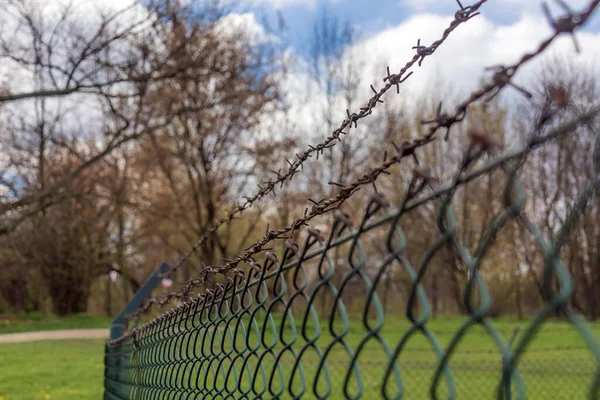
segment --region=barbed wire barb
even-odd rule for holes
[[[239,215],[269,194],[275,195],[275,186],[280,184],[280,188],[303,168],[303,163],[315,154],[318,160],[324,149],[333,147],[340,141],[339,136],[348,134],[345,129],[350,128],[353,123],[357,127],[358,121],[370,115],[377,104],[383,103],[382,97],[392,86],[396,87],[399,94],[399,85],[412,76],[413,72],[407,72],[423,57],[416,55],[405,64],[397,74],[392,74],[389,65],[387,69],[387,75],[384,79],[386,85],[377,92],[371,84],[371,89],[375,92],[364,107],[360,107],[360,112],[352,113],[347,109],[347,119],[322,142],[316,145],[308,145],[308,149],[301,153],[295,153],[296,159],[293,163],[288,162],[287,172],[281,172],[277,179],[267,181],[257,185],[258,191],[253,195],[244,197],[246,202],[233,210],[226,216],[219,219],[199,238],[197,242],[184,257],[175,264],[163,277],[167,277],[176,272],[185,261],[194,254],[199,247],[214,234],[222,226],[231,221],[231,215]],[[428,49],[427,56],[431,56],[456,28],[468,20],[464,15],[471,16],[478,14],[477,10],[489,0],[479,0],[471,6],[464,8],[461,4],[460,16],[455,15],[455,19],[444,31],[441,38],[434,42]]]

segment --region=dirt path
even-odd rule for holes
[[[105,329],[79,329],[75,330],[64,330],[44,331],[9,334],[0,334],[0,343],[9,343],[26,342],[46,340],[69,339],[87,339],[108,338],[109,330]]]

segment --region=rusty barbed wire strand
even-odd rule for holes
[[[525,154],[542,146],[546,143],[571,132],[579,126],[586,124],[600,116],[600,105],[596,105],[587,111],[564,123],[541,136],[532,138],[522,146],[516,149],[502,152],[480,167],[470,172],[460,174],[447,184],[440,184],[427,167],[417,167],[412,170],[413,177],[430,184],[431,190],[427,193],[408,201],[403,211],[408,212],[432,200],[437,199],[453,191],[480,176],[502,167],[512,160],[518,159]],[[399,164],[403,157],[412,157],[413,151],[428,143],[423,143],[419,145],[398,146],[400,152],[390,159],[371,169],[370,173],[365,174],[327,201],[315,202],[314,209],[302,218],[296,220],[294,224],[276,231],[268,232],[263,239],[247,249],[246,254],[250,254],[246,261],[250,262],[250,269],[246,272],[233,266],[243,261],[241,256],[233,260],[229,260],[230,266],[226,272],[233,270],[233,277],[226,277],[228,286],[240,279],[245,280],[251,279],[261,268],[252,257],[252,252],[274,240],[273,234],[280,239],[284,239],[286,234],[291,231],[293,227],[299,228],[312,218],[335,209],[334,205],[345,201],[350,196],[346,191],[355,191],[359,187],[371,183],[393,166]],[[184,304],[180,305],[153,319],[142,326],[128,331],[121,337],[107,342],[108,346],[117,344],[129,338],[141,329],[147,328],[159,323],[174,313],[180,312],[182,308],[199,301],[206,301],[216,296],[226,295],[225,286],[221,284],[216,284],[216,290],[208,289],[194,297],[189,297],[189,292],[203,283],[196,277],[188,283],[186,287],[161,297],[154,297],[142,306],[144,309],[128,316],[135,319],[156,304],[163,305],[174,299],[184,299]],[[471,140],[468,148],[473,149],[478,148],[485,151],[477,137],[471,134]],[[293,242],[286,239],[284,246],[296,253],[300,253],[299,247]],[[308,228],[308,234],[322,241],[321,232],[315,229]],[[345,221],[350,226],[349,217],[338,210],[335,217]],[[386,202],[381,196],[378,201],[387,206]],[[267,253],[267,257],[275,257],[274,253]],[[474,158],[479,158],[483,153],[479,152]],[[183,296],[183,289],[190,290]]]
[[[543,145],[547,142],[571,132],[580,125],[589,123],[600,115],[600,104],[586,112],[578,114],[576,119],[564,124],[547,134],[539,137],[535,137],[529,140],[526,145],[515,150],[505,152],[483,167],[472,172],[459,176],[457,182],[459,185],[463,185],[496,168],[501,167],[511,160],[519,160],[530,151],[534,150]],[[428,195],[414,200],[407,203],[405,210],[410,211],[439,196],[453,190],[453,186],[449,184],[439,186]]]
[[[434,140],[430,139],[418,139],[412,142],[404,142],[399,146],[395,146],[396,154],[376,166],[371,168],[351,183],[346,185],[335,182],[329,182],[334,186],[340,187],[340,190],[335,197],[325,198],[317,201],[309,199],[313,206],[305,208],[303,217],[297,219],[291,224],[277,230],[267,230],[264,237],[247,248],[244,253],[232,259],[224,259],[225,262],[221,265],[204,266],[198,277],[193,278],[187,282],[178,290],[159,297],[150,298],[134,313],[129,316],[135,318],[145,313],[155,304],[164,305],[173,300],[187,300],[192,290],[204,284],[209,273],[216,273],[224,275],[242,263],[255,263],[254,256],[270,249],[264,247],[274,241],[281,239],[289,239],[288,234],[297,230],[316,217],[337,209],[364,185],[374,185],[379,176],[383,174],[389,174],[388,169],[401,163],[402,159],[406,157],[414,158],[416,150]],[[320,234],[318,230],[309,228],[309,234],[317,236]],[[422,169],[422,175],[426,174],[426,170]],[[293,246],[292,241],[287,244]]]
[[[376,179],[389,168],[400,161],[395,157],[373,168],[366,174],[348,186],[333,182],[329,183],[343,188],[336,197],[316,201],[309,199],[313,204],[310,213],[304,217],[295,221],[290,225],[277,231],[268,231],[263,238],[247,248],[244,254],[231,259],[223,259],[224,265],[204,266],[200,274],[203,278],[193,278],[181,286],[179,290],[160,297],[151,297],[134,313],[129,316],[136,319],[151,309],[154,304],[164,305],[173,300],[179,300],[187,298],[192,290],[205,283],[208,273],[226,273],[242,262],[253,262],[251,256],[270,249],[264,247],[269,243],[298,228],[317,216],[336,209],[355,192],[346,193],[347,187],[356,185],[354,189],[366,184],[375,184]],[[447,129],[446,136],[447,139],[451,126],[465,119],[468,106],[495,90],[496,91],[488,100],[496,96],[507,85],[515,87],[520,91],[529,94],[526,90],[515,85],[510,80],[518,68],[542,53],[562,33],[574,34],[575,28],[582,26],[589,18],[600,3],[600,0],[592,0],[584,12],[575,14],[567,6],[568,15],[550,23],[555,29],[554,34],[541,43],[536,51],[527,53],[515,64],[509,67],[493,67],[497,71],[489,84],[472,93],[468,99],[459,105],[455,114],[451,116],[441,112],[441,103],[438,108],[436,119],[429,121],[422,121],[423,124],[434,124],[424,137],[413,141],[413,143],[405,142],[399,147],[394,145],[397,154],[402,154],[403,150],[412,151],[408,155],[413,156],[416,149],[434,140],[438,130],[443,127]],[[455,14],[455,18],[442,37],[428,48],[420,45],[420,40],[415,48],[418,54],[396,75],[390,75],[388,66],[388,76],[383,80],[389,82],[379,93],[371,86],[376,95],[369,101],[369,108],[361,107],[361,119],[370,114],[382,95],[392,86],[396,85],[399,92],[399,84],[405,81],[412,73],[402,79],[403,74],[420,59],[434,53],[426,49],[437,48],[459,24],[479,14],[477,10],[486,0],[466,8],[459,3],[461,9]],[[236,213],[241,212],[245,209],[236,208],[224,221],[204,235],[193,249],[178,263],[177,267],[183,264],[207,238],[223,224],[231,221]],[[303,161],[310,157],[310,153],[316,151],[318,155],[335,143],[335,133],[319,146],[310,146],[304,154],[308,154]],[[278,184],[283,184],[287,178],[291,178],[296,172],[289,176],[277,173],[278,180],[267,182],[271,185],[261,189],[261,191]],[[347,113],[350,117],[341,124],[346,127],[357,123],[356,114]],[[499,79],[498,74],[505,75],[507,79]],[[314,210],[323,209],[319,214],[313,214]],[[173,268],[170,273],[177,269]]]
[[[524,54],[515,64],[508,66],[500,65],[486,68],[486,70],[494,71],[491,82],[471,93],[470,97],[461,103],[453,114],[442,113],[442,102],[438,107],[435,118],[431,120],[422,121],[422,123],[431,125],[428,133],[425,138],[433,137],[441,128],[446,129],[445,140],[448,140],[451,127],[465,119],[468,107],[477,101],[488,95],[486,102],[491,100],[499,94],[501,90],[507,86],[511,86],[530,99],[531,94],[525,89],[512,82],[512,79],[519,68],[543,52],[562,34],[572,35],[576,51],[580,52],[580,48],[575,37],[575,30],[585,24],[589,18],[600,4],[600,0],[592,0],[584,11],[577,13],[573,12],[570,7],[561,0],[555,0],[560,7],[565,11],[566,15],[557,19],[553,19],[546,2],[542,2],[542,8],[547,19],[554,32],[551,36],[542,42],[535,51]]]
[[[269,230],[265,233],[264,237],[247,248],[243,254],[231,259],[227,259],[223,265],[217,265],[205,266],[199,277],[193,278],[187,282],[178,290],[164,295],[150,298],[134,313],[129,317],[136,318],[149,311],[154,305],[164,305],[174,300],[187,300],[192,290],[204,284],[208,273],[217,273],[225,275],[231,270],[235,270],[240,263],[255,263],[254,256],[264,251],[272,250],[267,245],[276,240],[289,239],[288,233],[295,231],[316,217],[337,209],[362,186],[374,184],[381,174],[389,174],[388,169],[395,165],[399,165],[404,157],[416,157],[415,151],[431,142],[433,137],[425,140],[421,139],[416,140],[412,143],[404,142],[399,146],[393,145],[397,154],[373,167],[350,184],[345,185],[334,182],[329,183],[342,189],[335,197],[312,201],[312,207],[305,209],[304,216],[295,220],[292,224],[274,231]],[[449,187],[437,186],[431,195],[421,198],[407,204],[406,210],[408,211],[459,186],[463,185],[490,170],[503,165],[509,160],[516,158],[559,136],[571,131],[581,124],[586,124],[600,114],[600,105],[584,113],[580,114],[576,119],[559,127],[548,134],[529,141],[523,148],[498,156],[492,163],[465,176],[460,176]],[[471,144],[482,150],[496,146],[490,137],[474,132],[470,132]],[[428,167],[417,167],[412,172],[425,181],[435,183],[436,179]],[[318,230],[309,228],[309,235],[320,235]],[[286,246],[294,246],[294,242],[286,241]]]
[[[489,0],[480,0],[470,6],[464,6],[457,0],[460,9],[455,14],[454,19],[444,31],[441,38],[435,41],[429,46],[422,46],[420,38],[414,49],[416,53],[397,74],[392,74],[387,66],[387,74],[382,80],[387,83],[378,91],[371,85],[370,87],[374,94],[356,114],[346,110],[348,118],[322,142],[316,145],[308,145],[308,149],[300,154],[295,154],[296,160],[292,162],[286,159],[288,167],[287,172],[271,171],[276,175],[276,179],[270,179],[258,185],[259,190],[253,196],[245,197],[246,202],[231,209],[228,215],[217,220],[209,230],[205,232],[184,256],[162,277],[168,277],[180,268],[196,251],[206,241],[222,226],[228,224],[247,209],[251,208],[253,204],[270,194],[275,194],[276,185],[281,187],[303,168],[303,163],[315,153],[317,159],[325,150],[334,147],[340,140],[340,135],[347,135],[346,128],[357,127],[358,121],[370,115],[378,103],[383,103],[382,97],[390,88],[395,86],[398,94],[400,91],[400,84],[405,82],[414,72],[407,73],[417,62],[420,67],[425,58],[434,54],[437,49],[444,43],[451,33],[463,23],[480,14],[477,10]]]

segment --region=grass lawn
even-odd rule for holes
[[[69,340],[67,341],[46,341],[26,343],[0,344],[0,399],[7,400],[34,400],[61,399],[96,400],[101,399],[102,388],[104,344],[103,340]]]
[[[0,400],[66,399],[101,399],[104,362],[103,340],[66,340],[11,344],[0,344]],[[586,399],[590,382],[597,365],[577,333],[564,322],[547,323],[520,362],[520,371],[527,387],[527,399]],[[479,327],[474,327],[466,336],[449,362],[459,399],[492,399],[500,378],[501,359],[488,335]],[[427,399],[432,376],[438,361],[423,336],[418,334],[410,340],[398,360],[405,390],[404,399]],[[380,399],[381,382],[386,370],[387,356],[380,342],[371,337],[366,343],[358,358],[360,376],[351,375],[347,390],[355,395],[361,383],[364,399]],[[344,383],[349,357],[345,349],[338,344],[333,346],[327,358],[333,399],[343,399]],[[202,335],[195,334],[170,342],[170,348],[179,350],[168,354],[174,360],[185,350],[209,351],[210,344],[203,344]],[[311,391],[319,359],[313,350],[307,350],[301,358],[305,380],[306,398],[315,398]],[[431,327],[442,346],[447,345],[462,319],[456,318],[433,320]],[[161,370],[175,383],[185,376],[203,377],[206,373],[200,366],[199,358],[174,374],[174,368]],[[393,348],[406,330],[407,324],[393,321],[382,331],[382,338]],[[353,322],[344,342],[355,352],[366,331],[360,322]],[[294,359],[289,353],[281,359],[284,387],[289,380]],[[508,338],[518,321],[497,320],[493,323]],[[208,387],[216,383],[217,388],[223,385],[223,374],[208,372]],[[323,351],[331,339],[326,326],[322,325],[322,335],[318,342]],[[268,375],[274,363],[272,357],[266,353],[263,363]],[[323,373],[317,383],[321,393],[328,387]],[[305,343],[299,330],[294,349],[300,349]],[[398,389],[391,378],[388,383],[388,394]],[[206,337],[220,338],[213,330],[205,333]],[[442,397],[446,390],[443,382],[437,391]],[[301,389],[300,379],[294,378],[296,391]],[[275,377],[273,387],[279,385],[279,378]],[[225,349],[232,344],[224,339]],[[600,326],[594,326],[595,331],[600,332]]]
[[[316,385],[320,397],[330,391],[332,399],[343,399],[345,389],[351,398],[361,393],[364,399],[381,398],[381,389],[389,360],[383,342],[393,351],[408,327],[407,323],[390,320],[382,331],[379,338],[373,336],[365,340],[357,357],[357,370],[346,379],[351,353],[356,353],[366,336],[363,324],[355,321],[342,341],[330,346],[332,339],[326,324],[321,323],[321,332],[317,343],[323,355],[326,351],[327,374],[322,371],[316,380],[320,357],[310,346],[301,355],[302,373],[298,369],[292,378],[293,367],[298,354],[307,343],[298,320],[295,333],[291,328],[285,330],[284,338],[287,343],[293,342],[296,356],[287,351],[281,357],[278,369],[273,355],[261,348],[245,363],[244,356],[231,360],[221,355],[231,352],[233,348],[245,348],[243,336],[233,339],[233,332],[224,330],[221,322],[219,331],[213,329],[175,334],[176,328],[169,336],[171,340],[161,342],[158,346],[171,362],[162,370],[149,370],[142,368],[140,378],[164,385],[181,387],[191,380],[198,387],[203,387],[211,394],[236,387],[230,380],[225,387],[225,377],[233,361],[242,392],[251,390],[256,394],[265,391],[261,398],[270,398],[281,389],[281,398],[291,398],[288,393],[290,378],[293,382],[294,395],[304,393],[302,398],[316,398],[312,387]],[[528,399],[538,400],[555,399],[585,399],[597,366],[596,361],[577,332],[564,322],[549,322],[544,326],[519,362],[519,369]],[[450,359],[451,378],[459,399],[494,399],[501,378],[502,358],[490,336],[478,325],[468,331]],[[404,390],[404,399],[430,399],[429,390],[439,360],[422,334],[417,333],[407,343],[397,360]],[[463,320],[459,317],[433,320],[429,325],[443,349],[448,345]],[[273,334],[267,326],[267,332],[261,340],[262,323],[255,328],[244,321],[251,348],[262,342],[266,345],[274,344],[275,355],[282,351],[283,345],[274,343]],[[523,332],[528,323],[505,319],[494,321],[494,326],[508,339],[518,324]],[[152,352],[156,347],[137,355],[131,362],[151,362],[157,354]],[[398,382],[393,377],[387,380],[386,393],[392,397],[399,392]],[[438,398],[445,398],[448,389],[443,378],[437,388]],[[316,334],[313,326],[303,332],[309,340]],[[195,353],[198,361],[181,363],[190,359]],[[343,331],[341,325],[332,329],[338,334]],[[250,387],[250,376],[254,376],[254,387]],[[593,326],[599,338],[600,326]]]
[[[62,330],[71,329],[86,329],[103,328],[108,329],[112,319],[104,316],[92,316],[83,314],[60,318],[50,315],[38,316],[26,315],[15,317],[4,317],[0,316],[0,334],[29,332],[30,331]]]

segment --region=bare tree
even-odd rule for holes
[[[245,186],[256,181],[253,168],[259,164],[260,152],[252,150],[255,145],[268,153],[268,144],[253,138],[252,132],[265,112],[274,108],[279,92],[273,73],[279,52],[269,43],[258,42],[232,30],[226,17],[228,10],[220,1],[204,3],[171,1],[149,2],[134,1],[115,10],[92,12],[79,4],[43,3],[32,1],[4,0],[5,11],[0,17],[8,21],[0,32],[1,62],[21,76],[4,85],[0,98],[0,233],[6,237],[2,244],[2,264],[15,264],[10,275],[19,281],[13,294],[3,291],[19,311],[31,279],[18,271],[40,271],[57,313],[77,312],[86,306],[91,280],[117,271],[122,277],[124,296],[135,288],[147,269],[146,260],[166,259],[172,252],[149,252],[142,258],[139,253],[151,246],[149,223],[171,222],[168,215],[178,215],[176,234],[184,236],[186,246],[210,227],[234,190],[243,191]],[[217,253],[225,255],[227,243],[214,236],[203,255],[214,261]],[[165,199],[181,199],[180,210],[167,209],[154,189],[164,184],[171,192]],[[11,243],[27,238],[18,253],[10,250]],[[144,178],[157,185],[149,189]],[[149,214],[136,221],[142,210]],[[157,201],[150,208],[145,201]],[[36,226],[40,233],[31,234]]]
[[[139,203],[141,230],[148,233],[150,241],[158,240],[170,251],[169,258],[180,258],[205,232],[212,232],[195,254],[195,258],[183,266],[183,281],[190,278],[190,265],[197,267],[202,263],[209,265],[217,262],[247,242],[261,216],[261,209],[247,214],[246,224],[233,223],[215,233],[210,230],[220,217],[234,205],[239,195],[255,185],[272,167],[266,163],[283,143],[276,137],[260,140],[257,130],[264,114],[277,108],[279,90],[274,61],[276,54],[269,43],[254,42],[248,39],[244,28],[223,34],[218,28],[212,31],[190,28],[183,23],[177,23],[168,44],[175,47],[181,42],[189,43],[188,51],[171,60],[172,64],[191,65],[186,74],[154,87],[149,93],[151,107],[154,111],[145,117],[151,119],[167,110],[188,107],[188,111],[175,114],[168,125],[151,133],[140,142],[135,157],[136,168],[143,173],[144,181],[151,184],[141,188],[133,200]],[[206,73],[215,69],[220,73]]]
[[[532,207],[528,210],[530,216],[542,227],[549,237],[555,237],[565,223],[568,211],[573,206],[572,202],[590,183],[597,179],[599,171],[597,161],[600,156],[600,119],[596,119],[580,127],[570,135],[566,135],[531,156],[528,163],[530,173],[524,176],[533,192]],[[600,86],[597,82],[597,66],[583,64],[554,58],[544,64],[541,73],[532,86],[533,97],[528,108],[522,107],[515,124],[522,133],[524,140],[544,132],[569,118],[573,118],[596,105]],[[561,254],[562,258],[573,278],[576,285],[576,291],[571,305],[593,319],[597,318],[600,301],[597,295],[600,279],[600,249],[599,245],[600,231],[594,222],[598,217],[600,201],[597,197],[589,202],[585,211],[566,239]],[[530,261],[529,270],[538,290],[541,301],[549,297],[548,287],[543,284],[542,272],[544,260],[539,255]],[[532,253],[540,253],[534,247],[522,251]]]
[[[352,110],[357,103],[357,97],[359,86],[364,78],[365,66],[364,61],[356,53],[352,47],[359,41],[359,35],[348,21],[344,22],[338,16],[329,14],[328,10],[323,10],[320,16],[315,22],[310,40],[309,55],[310,65],[308,69],[311,81],[318,89],[318,95],[314,97],[316,113],[311,130],[325,136],[333,131],[336,123],[345,117],[345,110]],[[348,176],[352,169],[367,159],[367,152],[360,151],[365,140],[363,135],[353,135],[349,137],[343,137],[342,141],[338,147],[325,152],[326,165],[317,167],[314,175],[317,179],[316,184],[322,187],[321,192],[326,193],[331,193],[332,187],[328,185],[329,181],[340,182]]]
[[[0,138],[3,156],[0,160],[0,220],[0,234],[7,234],[28,218],[42,211],[67,195],[64,189],[75,182],[85,170],[93,166],[116,149],[166,125],[177,111],[171,110],[152,119],[142,118],[147,112],[147,95],[153,86],[186,73],[188,66],[170,61],[186,48],[186,42],[180,42],[175,46],[165,46],[176,21],[188,15],[186,8],[174,1],[151,3],[134,1],[117,9],[90,11],[92,4],[56,3],[42,3],[26,0],[3,0],[2,9],[3,28],[0,32],[1,63],[14,74],[0,96],[2,127]],[[46,183],[47,155],[59,148],[66,149],[78,160],[64,176],[50,185]],[[81,145],[83,140],[96,141],[93,147]],[[214,12],[214,19],[202,22],[213,26],[218,20]]]

